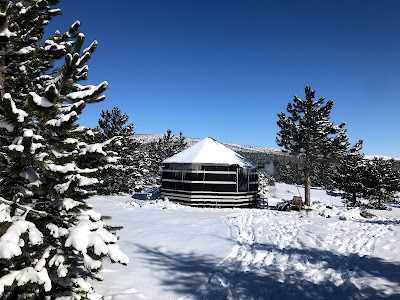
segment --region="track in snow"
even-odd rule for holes
[[[382,236],[389,233],[391,225],[375,223],[366,223],[354,221],[334,221],[321,224],[313,223],[311,218],[304,218],[298,213],[285,213],[274,211],[247,211],[228,217],[225,221],[230,235],[237,243],[229,254],[210,277],[207,283],[201,287],[199,293],[203,299],[337,299],[364,299],[369,298],[400,299],[399,266],[382,260],[373,256],[375,243]],[[327,232],[325,226],[329,226],[328,235],[320,236],[313,232]],[[318,226],[324,226],[324,230],[318,230]]]

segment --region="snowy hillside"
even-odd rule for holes
[[[232,150],[238,152],[262,153],[282,153],[281,150],[273,148],[269,148],[258,146],[249,146],[229,143],[225,143],[220,141],[218,141]],[[156,141],[163,137],[163,134],[135,134],[135,138],[145,143]],[[189,146],[201,140],[202,139],[196,138],[188,138],[187,136],[186,140]]]
[[[371,219],[363,219],[357,210],[345,210],[341,205],[340,199],[329,196],[322,190],[312,189],[312,201],[319,201],[311,212],[281,212],[270,209],[206,209],[186,207],[163,201],[133,201],[129,196],[96,197],[90,201],[99,212],[112,216],[111,224],[125,226],[119,233],[121,249],[130,257],[130,264],[126,267],[115,265],[105,265],[104,281],[94,283],[96,290],[112,300],[145,299],[301,299],[400,299],[400,207],[393,207],[393,211],[372,211],[377,215]],[[298,194],[297,187],[278,183],[271,191],[270,206],[284,198],[289,199]]]
[[[269,148],[260,146],[242,145],[231,143],[227,143],[219,141],[224,145],[236,152],[245,153],[249,153],[272,154],[282,154],[281,150],[277,148]],[[135,138],[144,143],[148,143],[150,142],[157,141],[164,136],[161,134],[135,134]],[[201,140],[202,139],[196,138],[188,138],[187,136],[186,140],[189,146]],[[384,156],[378,155],[373,156],[365,156],[365,158],[372,159],[375,157],[381,157],[385,159],[391,159],[391,157]],[[395,160],[400,161],[400,158],[394,158]]]

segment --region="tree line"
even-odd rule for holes
[[[133,193],[142,191],[143,186],[153,186],[158,187],[161,174],[162,161],[167,158],[182,151],[187,145],[185,138],[182,132],[178,136],[174,136],[169,128],[159,140],[143,143],[135,137],[134,125],[128,122],[129,117],[126,113],[122,113],[119,108],[115,107],[110,111],[106,110],[101,112],[97,127],[92,129],[98,142],[103,142],[115,138],[116,142],[115,152],[117,157],[119,158],[117,163],[103,167],[100,172],[100,181],[97,186],[97,191],[101,194]]]

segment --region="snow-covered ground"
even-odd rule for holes
[[[400,207],[393,207],[392,211],[372,211],[377,215],[371,219],[361,218],[358,210],[347,211],[342,206],[340,199],[328,196],[323,190],[312,189],[312,200],[319,201],[311,212],[281,212],[270,209],[230,209],[192,208],[162,201],[134,201],[128,196],[97,197],[90,200],[96,210],[113,218],[109,224],[125,226],[119,233],[121,250],[130,257],[130,265],[124,266],[105,263],[104,281],[94,283],[97,292],[104,294],[106,299],[120,300],[125,299],[335,299],[400,299]],[[270,206],[281,199],[290,199],[299,192],[295,186],[278,184],[271,190],[275,197],[269,201]]]

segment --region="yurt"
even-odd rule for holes
[[[166,197],[171,201],[190,206],[211,207],[256,207],[258,184],[258,177],[256,164],[226,147],[212,138],[208,137],[200,141],[179,153],[163,161],[161,193],[161,197]]]

